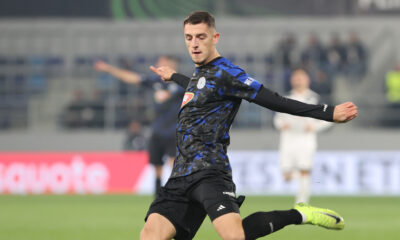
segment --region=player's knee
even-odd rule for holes
[[[160,239],[158,235],[157,236],[157,232],[154,231],[150,228],[146,226],[142,229],[142,230],[140,234],[140,240],[155,240]]]

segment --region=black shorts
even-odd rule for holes
[[[173,157],[177,156],[176,155],[176,142],[175,135],[168,137],[163,137],[153,133],[150,138],[149,147],[150,163],[153,165],[159,166],[164,164],[163,159],[164,156]]]
[[[152,213],[157,213],[167,218],[174,226],[177,232],[175,239],[180,240],[187,240],[193,238],[207,214],[212,221],[218,217],[231,212],[239,213],[239,208],[244,200],[243,195],[236,199],[235,190],[235,185],[230,176],[225,173],[218,170],[204,170],[187,176],[169,179],[165,186],[161,188],[149,209],[145,219]]]

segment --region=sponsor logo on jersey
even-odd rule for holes
[[[205,84],[206,86],[206,81],[205,77],[201,77],[198,81],[197,86],[198,89],[200,89],[204,88]]]
[[[251,86],[251,84],[256,80],[250,77],[248,78],[244,81],[244,85],[245,84],[249,86]]]
[[[194,93],[190,92],[186,92],[183,98],[183,100],[181,106],[182,107],[184,106],[194,98]]]

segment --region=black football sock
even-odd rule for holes
[[[291,209],[292,210],[282,211],[260,212],[254,213],[244,218],[242,223],[245,234],[245,240],[251,240],[256,239],[267,235],[277,231],[288,225],[295,224],[301,224],[302,220],[302,216],[297,210]]]

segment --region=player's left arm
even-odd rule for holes
[[[357,107],[353,102],[348,102],[338,105],[334,106],[330,106],[325,104],[308,104],[298,101],[283,97],[277,93],[272,91],[269,89],[262,86],[256,96],[253,100],[253,102],[259,105],[275,111],[287,113],[294,115],[314,118],[332,122],[343,123],[351,120],[357,117],[358,113]]]

